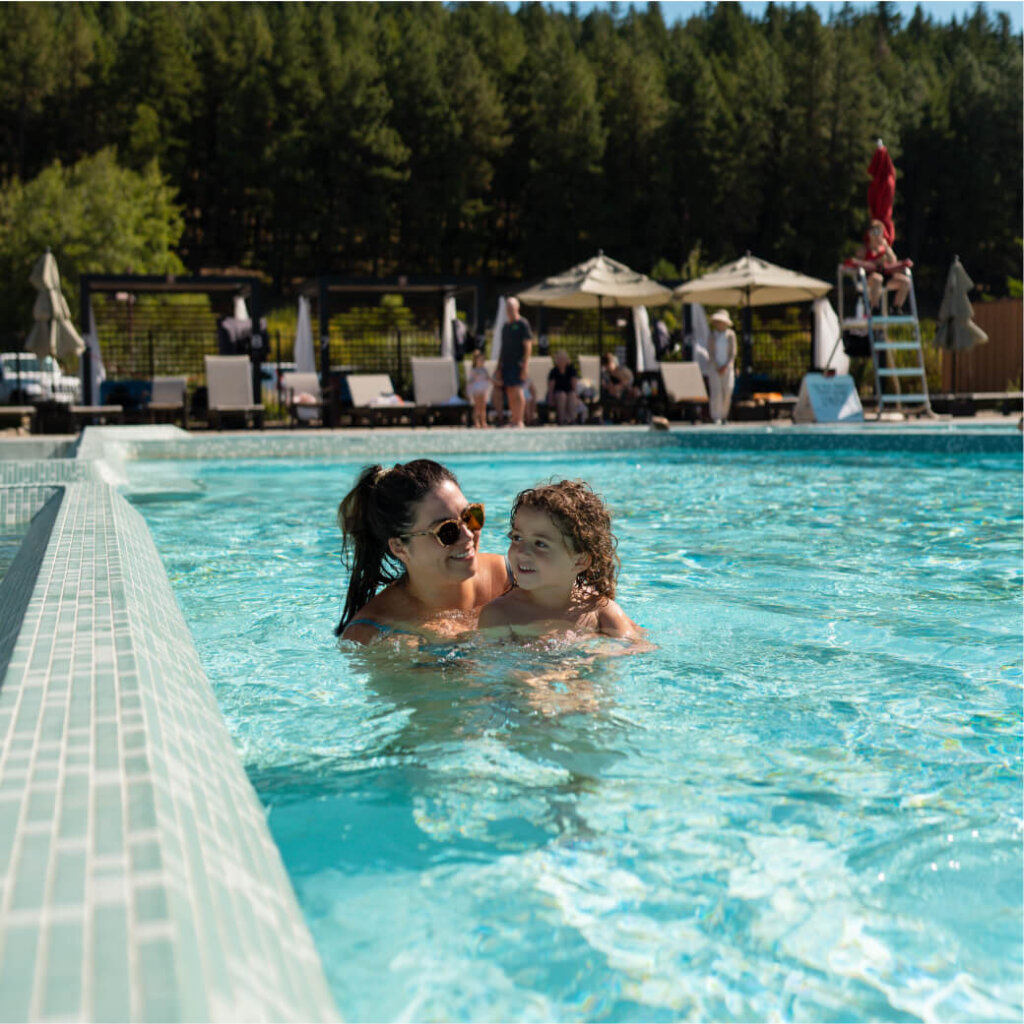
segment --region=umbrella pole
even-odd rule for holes
[[[744,342],[743,360],[744,364],[744,377],[748,377],[753,373],[752,356],[752,311],[750,303],[750,294],[748,289],[747,299],[747,303],[743,309],[743,320]]]
[[[598,294],[598,352],[599,356],[603,356],[603,327],[602,304],[602,297]]]

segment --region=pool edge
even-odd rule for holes
[[[17,557],[27,566],[4,595],[21,614],[0,688],[0,971],[5,1020],[339,1020],[315,946],[268,828],[264,811],[238,757],[146,524],[108,478],[118,472],[87,457],[86,464],[74,460],[17,466],[17,477],[67,478],[54,488],[59,495],[41,506]]]

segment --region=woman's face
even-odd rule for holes
[[[425,580],[436,579],[439,583],[464,581],[473,577],[477,569],[477,556],[480,531],[471,531],[465,523],[460,522],[459,539],[452,545],[444,548],[433,534],[420,532],[429,530],[442,521],[457,519],[469,503],[455,482],[445,481],[425,496],[416,504],[409,532],[420,535],[392,539],[392,550],[405,566],[410,576]]]

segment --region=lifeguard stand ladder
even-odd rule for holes
[[[868,338],[874,368],[878,419],[889,409],[901,407],[918,415],[932,416],[913,278],[909,267],[900,271],[910,280],[908,299],[909,315],[890,315],[888,311],[889,289],[883,289],[879,314],[874,313],[868,299],[867,278],[864,269],[840,264],[837,273],[838,316],[844,336],[847,332],[863,334]],[[897,366],[887,353],[899,351],[915,352],[916,366]],[[855,305],[852,311],[844,310],[844,280],[854,281]],[[890,339],[888,327],[900,327],[900,340]],[[913,385],[909,393],[901,393],[900,380],[906,380]],[[893,390],[885,391],[886,380],[893,382]]]

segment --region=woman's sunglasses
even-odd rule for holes
[[[408,538],[429,534],[433,536],[442,547],[448,547],[457,543],[461,536],[461,525],[465,524],[472,533],[483,529],[485,516],[483,503],[473,503],[468,505],[460,512],[458,517],[442,521],[426,530],[405,534]]]

